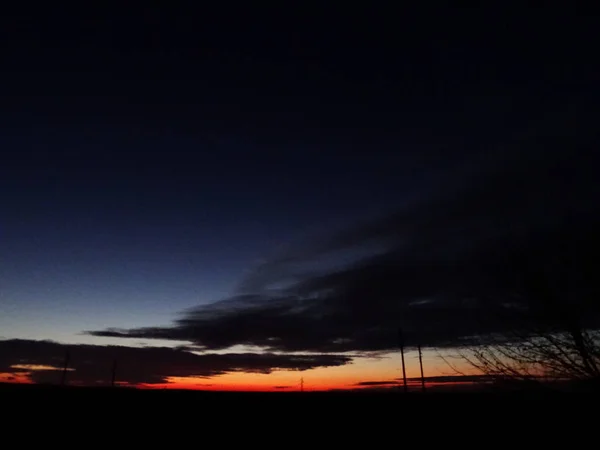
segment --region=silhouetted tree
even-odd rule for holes
[[[474,345],[461,348],[458,352],[460,358],[484,374],[502,379],[536,381],[561,380],[586,382],[598,389],[600,382],[600,310],[597,299],[599,292],[597,256],[600,248],[592,226],[588,224],[574,229],[532,237],[526,235],[513,246],[497,250],[492,264],[485,268],[488,293],[482,296],[486,314],[492,313],[498,325],[495,332],[476,335]]]

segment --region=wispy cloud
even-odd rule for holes
[[[291,250],[256,269],[242,285],[256,290],[187,311],[171,326],[118,330],[113,329],[89,331],[91,335],[182,340],[207,350],[224,349],[240,344],[254,346],[265,351],[331,353],[389,351],[397,348],[397,330],[403,328],[407,346],[449,347],[470,343],[473,336],[500,332],[513,325],[510,318],[515,310],[530,307],[528,291],[544,277],[551,277],[559,293],[568,287],[549,265],[559,255],[577,254],[576,260],[569,263],[586,298],[597,290],[590,264],[600,250],[600,243],[595,230],[600,221],[598,202],[600,185],[597,181],[596,131],[590,136],[587,129],[568,132],[553,129],[542,136],[534,136],[507,152],[492,153],[493,164],[479,159],[448,177],[431,192],[383,219],[345,231],[297,252]],[[369,244],[377,242],[377,250],[342,267],[310,273],[322,258]],[[598,308],[588,302],[587,320],[596,324],[600,319]],[[286,267],[308,267],[303,276],[301,270],[290,280]],[[288,283],[275,289],[267,289],[283,280]]]

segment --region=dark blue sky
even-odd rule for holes
[[[184,309],[230,296],[247,271],[282,247],[305,237],[338,229],[385,213],[437,189],[453,169],[477,156],[481,161],[544,127],[567,109],[587,110],[594,72],[587,48],[567,44],[551,22],[537,35],[524,23],[515,22],[509,34],[501,19],[491,27],[458,16],[453,20],[424,18],[403,24],[370,22],[367,28],[350,21],[315,18],[310,28],[299,18],[287,22],[279,17],[262,26],[250,18],[225,28],[174,16],[166,20],[159,11],[140,14],[72,20],[56,12],[49,25],[20,16],[4,21],[7,47],[3,52],[2,97],[0,135],[0,336],[90,342],[97,338],[76,335],[83,330],[167,324]],[[581,26],[570,39],[588,37],[587,28]]]
[[[411,152],[365,152],[344,154],[324,148],[284,148],[280,151],[262,151],[236,137],[219,143],[209,143],[201,136],[181,137],[153,131],[154,136],[124,137],[124,130],[107,127],[106,135],[100,130],[88,134],[63,126],[50,131],[31,126],[24,132],[9,131],[2,137],[2,147],[21,150],[19,167],[4,178],[2,194],[3,208],[2,239],[3,305],[9,312],[3,315],[3,334],[22,336],[72,332],[112,324],[122,326],[162,323],[184,308],[225,297],[253,264],[295,239],[337,228],[384,212],[419,190],[426,182],[427,171],[419,166],[419,156]]]

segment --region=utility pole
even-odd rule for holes
[[[116,358],[113,362],[112,368],[111,385],[113,387],[115,386],[116,376],[117,365],[117,361]]]
[[[404,349],[404,337],[403,333],[401,329],[399,329],[398,334],[400,351],[401,353],[402,370],[403,376],[403,387],[404,393],[407,393],[407,381],[405,364]]]
[[[61,386],[64,386],[66,383],[66,379],[70,358],[70,354],[68,349],[67,348],[65,355],[64,365],[61,378]]]
[[[422,358],[421,344],[418,344],[418,351],[420,370],[421,376],[421,380],[422,392],[425,392],[426,389],[425,382],[423,367]]]
[[[303,376],[300,381],[300,392],[304,392],[304,381]]]

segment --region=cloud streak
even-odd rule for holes
[[[398,381],[391,380],[393,381],[362,381],[355,384],[354,386],[358,386],[361,387],[365,386],[369,387],[378,386],[383,386],[398,385]]]
[[[305,370],[321,367],[341,366],[351,362],[351,357],[336,355],[289,355],[262,353],[197,354],[186,350],[163,347],[135,347],[88,345],[65,345],[49,341],[17,340],[0,341],[0,372],[9,377],[19,375],[37,383],[59,383],[67,350],[70,356],[67,378],[69,383],[87,385],[110,385],[113,362],[117,362],[117,382],[131,385],[148,384],[161,384],[168,383],[170,377],[212,377],[234,372],[267,374],[277,370]]]
[[[509,152],[495,152],[491,163],[478,160],[437,186],[432,192],[385,218],[359,227],[351,228],[328,239],[265,263],[242,283],[245,291],[229,299],[187,311],[172,326],[118,330],[96,330],[88,333],[98,336],[184,340],[206,350],[226,349],[239,344],[254,346],[265,351],[334,353],[351,352],[381,352],[395,350],[398,344],[398,329],[403,328],[406,344],[440,348],[466,345],[514,326],[522,316],[538,307],[532,300],[548,300],[544,287],[551,283],[558,302],[569,298],[569,306],[584,312],[589,326],[600,326],[600,311],[596,301],[598,288],[592,268],[600,249],[600,242],[595,231],[600,222],[598,203],[600,189],[596,179],[597,155],[594,151],[598,133],[577,129],[572,132],[552,132],[533,138]],[[314,271],[322,258],[375,243],[379,245],[371,253],[339,268]],[[566,295],[575,280],[566,275],[576,274],[577,295]]]

